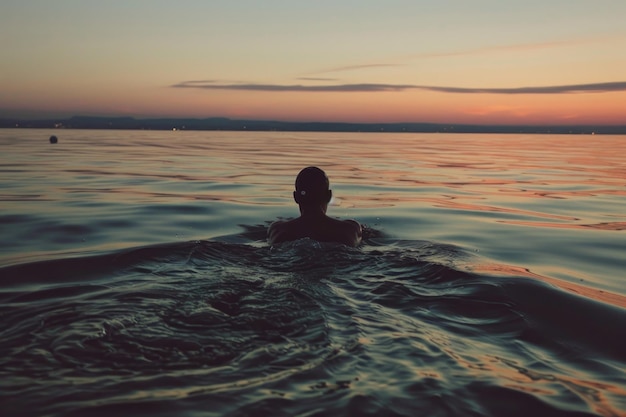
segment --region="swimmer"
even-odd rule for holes
[[[268,230],[268,243],[273,244],[307,237],[322,242],[334,242],[341,243],[351,246],[357,246],[362,240],[362,226],[354,220],[340,220],[332,218],[326,215],[327,208],[332,196],[332,192],[329,188],[329,181],[324,171],[316,167],[308,167],[299,172],[295,182],[294,200],[299,205],[300,217],[286,221],[280,220],[271,224]]]

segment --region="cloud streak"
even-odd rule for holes
[[[335,78],[315,77],[299,77],[296,79],[303,81],[327,81],[325,82],[333,81],[337,81],[339,80]]]
[[[299,84],[289,85],[267,84],[220,84],[208,83],[204,84],[197,82],[184,82],[171,86],[175,88],[191,88],[215,90],[255,91],[274,92],[369,92],[392,91],[400,91],[419,88],[413,85],[391,84],[344,84],[322,85],[303,85]]]
[[[381,63],[375,63],[371,64],[364,64],[352,65],[330,68],[313,72],[308,74],[320,74],[334,72],[341,72],[359,70],[363,69],[380,68],[397,67],[401,66],[405,66],[405,64]]]
[[[626,91],[626,82],[606,82],[604,83],[595,83],[567,85],[545,86],[537,86],[510,88],[468,88],[454,87],[426,86],[416,86],[416,88],[425,89],[433,91],[451,93],[474,94],[560,94],[583,93],[601,93],[622,91]]]
[[[506,95],[527,94],[562,94],[585,93],[602,93],[626,91],[626,81],[598,83],[564,85],[546,86],[535,86],[508,88],[474,88],[447,86],[433,86],[406,84],[391,84],[371,83],[349,84],[308,85],[296,84],[290,85],[245,83],[229,84],[219,83],[215,81],[185,81],[171,86],[172,88],[218,90],[245,91],[272,92],[343,92],[347,93],[362,92],[396,92],[410,90],[424,90],[444,93],[465,94],[502,94]]]
[[[480,55],[503,53],[513,53],[542,50],[573,47],[588,46],[600,43],[621,42],[626,38],[623,34],[601,36],[584,38],[528,43],[506,44],[490,46],[479,48],[444,52],[440,52],[413,54],[406,57],[407,59],[440,58]]]
[[[517,52],[541,50],[577,46],[587,43],[593,43],[595,40],[567,40],[565,41],[557,41],[538,43],[499,45],[473,49],[453,51],[443,52],[424,53],[409,56],[409,59],[434,58],[442,58],[464,56],[483,55],[487,54]]]

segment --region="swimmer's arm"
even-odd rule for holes
[[[355,247],[359,245],[361,243],[363,234],[362,227],[357,221],[353,220],[346,220],[345,222],[350,225],[353,231],[353,236],[352,234],[350,245]]]
[[[270,245],[283,241],[285,239],[281,239],[282,236],[284,236],[284,229],[283,225],[286,221],[280,220],[274,222],[269,226],[267,240]]]

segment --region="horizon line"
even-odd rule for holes
[[[81,118],[104,119],[132,119],[138,121],[175,120],[212,121],[221,120],[235,122],[248,122],[271,123],[294,124],[322,124],[355,125],[425,125],[448,126],[456,125],[459,126],[481,126],[490,127],[506,126],[519,127],[525,126],[532,127],[566,127],[570,126],[575,127],[589,127],[593,126],[606,127],[626,127],[626,122],[614,124],[608,123],[478,123],[456,122],[408,121],[340,121],[312,120],[308,121],[261,118],[234,118],[226,116],[153,116],[131,115],[93,115],[76,113],[71,115],[57,116],[4,116],[0,109],[0,121],[49,122],[56,122]]]
[[[229,131],[233,132],[250,131],[302,132],[371,133],[470,133],[531,134],[593,134],[626,135],[626,124],[561,124],[557,123],[543,124],[518,123],[488,124],[428,122],[358,122],[336,121],[287,121],[264,119],[237,119],[215,116],[201,118],[195,117],[175,117],[161,116],[147,117],[122,115],[118,116],[76,115],[52,118],[6,118],[0,115],[0,129],[66,129],[107,130],[202,131]]]

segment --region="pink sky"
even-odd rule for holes
[[[547,2],[531,1],[516,4],[487,0],[471,2],[449,0],[438,3],[419,1],[362,2],[357,10],[350,1],[320,2],[315,6],[269,0],[261,7],[254,1],[212,2],[183,1],[165,5],[148,2],[127,3],[115,0],[101,3],[65,1],[51,2],[8,0],[0,17],[4,34],[0,41],[4,56],[0,77],[0,115],[118,115],[140,117],[221,117],[305,121],[482,123],[486,124],[626,124],[626,28],[623,24],[626,2],[572,0]]]

